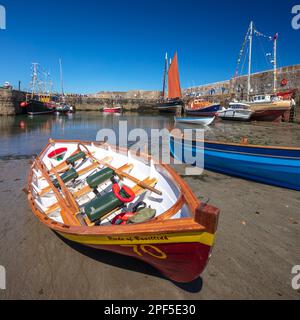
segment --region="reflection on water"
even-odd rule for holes
[[[173,128],[174,124],[173,116],[169,115],[147,115],[132,113],[127,113],[123,115],[109,114],[105,114],[98,112],[79,112],[75,114],[66,116],[46,115],[30,117],[29,116],[5,117],[0,117],[0,157],[15,156],[30,156],[39,152],[47,142],[49,138],[60,139],[95,140],[98,131],[103,128],[109,128],[114,130],[118,136],[119,121],[128,120],[128,130],[139,128],[146,130],[149,134],[151,129]],[[242,138],[247,137],[250,143],[266,145],[275,145],[300,146],[300,125],[295,124],[251,123],[225,122],[219,122],[212,126],[205,129],[205,138],[209,140],[213,140],[233,142],[239,142]],[[181,129],[188,128],[201,128],[193,125],[189,125],[177,124],[176,127]]]

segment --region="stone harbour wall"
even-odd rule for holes
[[[27,93],[12,90],[8,89],[4,89],[0,88],[0,115],[11,115],[20,114],[22,111],[20,105],[21,102],[25,100],[26,94]]]
[[[107,98],[85,97],[68,97],[67,102],[74,106],[76,110],[81,111],[98,111],[106,107],[121,106],[124,111],[149,111],[153,112],[155,103],[156,103],[157,99],[137,99],[115,98],[116,99],[111,98]]]
[[[214,99],[214,100],[219,99],[223,100],[228,97],[241,99],[246,98],[248,85],[248,76],[242,76],[237,78],[225,81],[193,87],[183,90],[185,97],[196,96]],[[295,65],[293,66],[285,67],[277,69],[277,81],[276,86],[278,92],[283,91],[295,90],[297,102],[300,103],[299,99],[300,87],[300,65]],[[251,95],[266,94],[273,93],[274,81],[274,74],[273,70],[257,73],[251,75]]]

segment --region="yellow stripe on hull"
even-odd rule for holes
[[[112,245],[145,244],[156,244],[179,243],[200,243],[209,246],[213,246],[215,238],[215,235],[205,232],[197,234],[193,233],[188,233],[160,234],[152,235],[120,236],[96,236],[78,235],[74,235],[63,233],[59,233],[64,237],[69,240],[86,245]]]

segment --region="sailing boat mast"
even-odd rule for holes
[[[61,90],[62,102],[64,99],[64,90],[63,77],[62,64],[62,60],[60,57],[59,61],[60,69],[60,74],[61,86]]]
[[[252,58],[252,53],[253,35],[253,21],[251,21],[250,26],[249,44],[249,56],[248,73],[248,92],[247,90],[248,96],[248,101],[250,100],[251,84],[251,76]]]
[[[32,63],[32,67],[33,71],[32,76],[32,99],[33,99],[35,94],[37,81],[38,73],[38,63]]]
[[[163,82],[163,99],[165,99],[166,89],[167,71],[168,73],[168,55],[166,52],[165,63],[164,73]]]
[[[277,89],[277,44],[278,34],[277,32],[274,38],[274,93],[276,93]]]

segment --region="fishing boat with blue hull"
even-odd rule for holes
[[[188,115],[197,116],[208,117],[212,117],[216,116],[217,113],[222,110],[220,103],[212,103],[208,101],[205,101],[201,99],[197,99],[189,102],[185,108],[185,113]]]
[[[187,152],[195,154],[198,152],[204,153],[204,165],[205,169],[262,183],[300,191],[300,148],[276,147],[261,146],[244,144],[235,144],[206,141],[198,144],[196,140],[190,141],[178,136],[171,136],[170,141],[170,148],[172,156],[185,163],[184,154]]]

